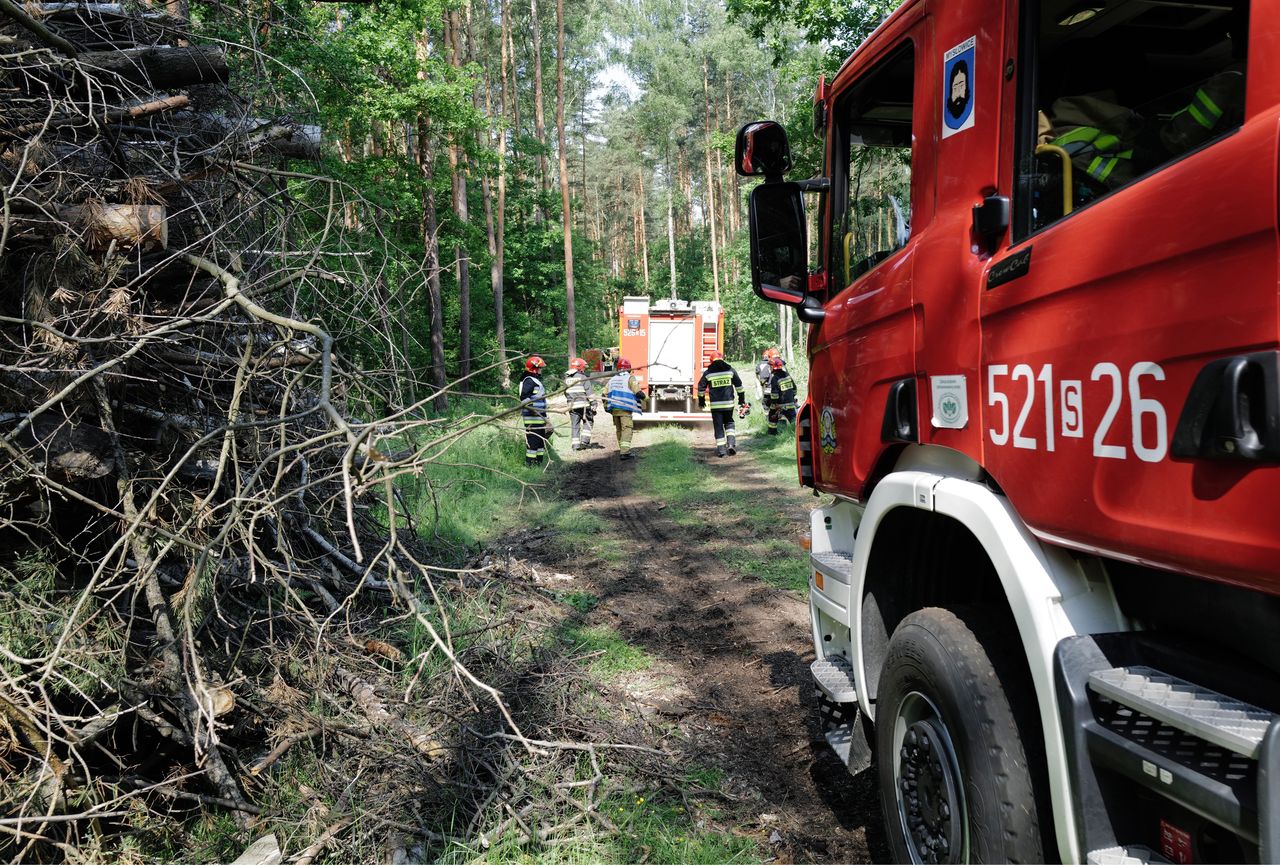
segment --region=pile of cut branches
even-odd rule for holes
[[[553,676],[533,652],[497,629],[458,651],[446,611],[470,603],[492,617],[509,591],[492,591],[494,572],[466,583],[430,564],[395,479],[419,471],[473,424],[442,426],[401,392],[424,391],[394,359],[405,340],[381,277],[360,270],[360,255],[342,252],[343,212],[353,204],[344,189],[283,162],[315,156],[320,130],[287,119],[259,117],[228,88],[229,60],[220,46],[199,44],[185,19],[153,6],[0,0],[0,777],[0,856],[13,861],[112,861],[197,857],[191,826],[223,814],[238,827],[226,836],[241,844],[268,827],[307,863],[344,833],[413,845],[487,842],[494,826],[540,843],[583,821],[596,823],[608,760],[642,759],[640,751],[583,744],[605,730],[565,729],[565,670],[551,696],[538,688]],[[309,318],[328,293],[365,294],[391,367],[376,371],[345,368],[328,331]],[[316,758],[306,782],[282,771],[303,745]],[[405,633],[404,649],[382,637]]]

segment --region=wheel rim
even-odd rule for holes
[[[956,753],[947,727],[936,707],[925,695],[913,691],[905,696],[899,705],[894,724],[894,778],[897,807],[902,833],[913,863],[959,863],[967,860],[966,811]]]

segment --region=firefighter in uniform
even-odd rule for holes
[[[778,354],[776,348],[768,348],[762,352],[762,358],[755,368],[755,374],[759,383],[761,392],[761,401],[766,403],[767,399],[769,383],[772,373],[772,368],[770,364],[770,359]]]
[[[542,372],[546,365],[541,357],[535,355],[528,358],[525,363],[526,376],[521,381],[519,395],[526,442],[526,466],[540,465],[544,461],[550,432],[548,420],[546,392],[541,377]]]
[[[631,444],[634,427],[633,414],[641,412],[641,403],[646,398],[639,379],[631,373],[632,367],[630,360],[623,358],[617,361],[616,367],[618,371],[606,384],[605,405],[613,416],[616,435],[622,460],[632,459]]]
[[[574,357],[570,362],[565,382],[565,395],[569,409],[571,428],[571,450],[590,447],[593,422],[595,413],[594,388],[591,379],[586,373],[589,364],[584,358]]]
[[[710,353],[711,362],[700,379],[696,389],[700,409],[706,406],[704,391],[708,391],[718,458],[736,453],[734,413],[735,405],[747,407],[743,385],[737,372],[724,360],[721,352],[714,351]]]
[[[777,435],[779,421],[784,418],[794,426],[796,416],[796,384],[785,368],[785,360],[776,354],[770,361],[772,372],[769,387],[767,423],[769,435]]]

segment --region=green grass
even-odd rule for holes
[[[652,800],[640,795],[619,797],[606,803],[604,810],[621,830],[620,837],[613,839],[613,847],[622,862],[695,863],[702,865],[718,865],[722,863],[745,863],[762,861],[762,854],[756,843],[750,839],[725,833],[695,831],[685,811],[676,803],[661,797]]]
[[[808,587],[808,565],[807,556],[796,544],[780,539],[772,539],[764,543],[756,543],[734,548],[725,553],[723,558],[728,564],[740,573],[752,575],[776,587],[803,592]]]
[[[615,630],[607,626],[586,626],[567,624],[560,631],[561,640],[570,645],[574,654],[580,656],[590,656],[587,660],[587,666],[592,674],[607,679],[623,673],[650,669],[654,659],[638,647],[628,642]]]
[[[808,582],[807,557],[797,545],[777,537],[794,529],[795,515],[786,509],[786,497],[795,487],[794,442],[789,430],[780,436],[755,435],[739,437],[739,447],[751,458],[753,468],[764,474],[778,489],[758,489],[746,492],[736,487],[713,464],[695,462],[691,450],[693,435],[689,430],[666,428],[653,430],[635,472],[636,491],[667,503],[666,517],[695,536],[715,546],[733,544],[721,552],[721,561],[735,572],[787,590],[805,592]]]
[[[637,465],[635,475],[639,490],[672,506],[686,505],[697,502],[717,480],[708,466],[695,461],[690,449],[690,431],[672,427],[660,427],[644,432],[642,458]]]
[[[717,791],[723,784],[726,778],[726,773],[721,769],[713,767],[696,767],[688,772],[685,777],[685,781],[688,785],[705,790]]]
[[[538,471],[524,467],[524,447],[521,434],[509,417],[471,430],[446,447],[433,451],[433,459],[419,476],[400,478],[400,485],[415,514],[420,534],[440,546],[463,550],[475,550],[504,529],[502,516],[523,498],[534,502],[543,490],[525,484],[546,484]],[[466,407],[460,406],[455,411],[465,412]],[[457,423],[474,423],[460,418]],[[483,407],[469,406],[479,412]]]
[[[605,833],[598,830],[585,830],[569,843],[546,848],[522,847],[512,833],[500,839],[486,851],[457,847],[444,851],[437,861],[443,865],[618,865],[641,862],[657,865],[729,865],[733,863],[759,863],[765,859],[760,846],[750,838],[697,828],[678,800],[671,799],[667,793],[641,794],[616,794],[602,803],[600,810],[619,830],[615,833]]]

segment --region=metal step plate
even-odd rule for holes
[[[868,768],[871,762],[871,750],[865,735],[858,726],[862,722],[855,717],[854,722],[841,725],[825,733],[826,740],[837,756],[852,774],[856,774]]]
[[[1087,854],[1087,865],[1162,865],[1168,865],[1168,861],[1159,854],[1144,846],[1122,847],[1118,846],[1101,850],[1091,851]]]
[[[818,687],[834,701],[840,703],[852,703],[857,701],[856,687],[851,663],[843,656],[833,655],[816,661],[811,664],[811,673]]]
[[[812,567],[820,569],[847,584],[851,581],[853,569],[853,559],[851,553],[839,552],[825,552],[823,553],[811,553],[811,561]]]
[[[1135,666],[1092,672],[1089,678],[1089,686],[1097,693],[1242,756],[1257,759],[1263,738],[1274,716],[1269,712],[1146,666]]]

